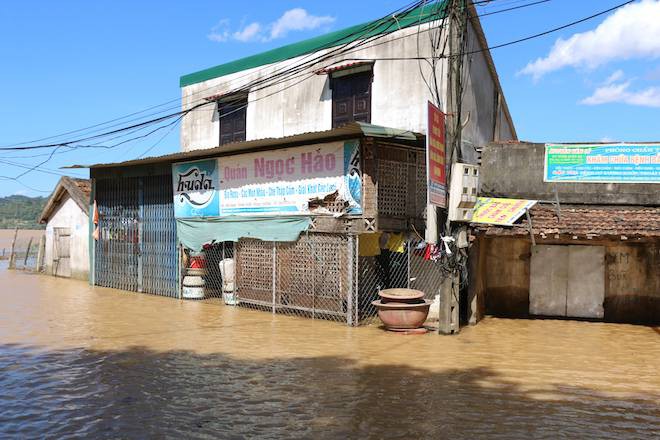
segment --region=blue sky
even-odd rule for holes
[[[376,0],[319,2],[286,0],[242,2],[230,1],[60,1],[5,1],[0,10],[0,80],[3,85],[0,131],[0,145],[4,146],[74,130],[179,98],[178,80],[181,75],[309,37],[373,19],[402,6],[404,1]],[[660,115],[660,33],[657,23],[659,1],[645,0],[618,12],[540,38],[492,52],[520,139],[543,142],[620,140],[625,141],[659,141],[658,122]],[[613,0],[555,0],[535,6],[481,18],[490,45],[502,43],[558,26],[621,3]],[[74,151],[56,155],[44,168],[55,171],[67,164],[121,161],[144,154],[155,155],[178,151],[178,128],[161,138],[165,132],[114,150]],[[32,195],[46,194],[23,186],[49,192],[59,176],[33,171],[20,179],[22,183],[0,179],[0,196],[17,193]],[[27,158],[35,153],[2,152],[0,161],[31,165],[45,157]],[[478,9],[483,13],[527,3],[533,0],[496,0]],[[16,176],[24,169],[0,162],[0,176]],[[70,174],[87,177],[86,170]]]

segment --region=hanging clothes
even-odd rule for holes
[[[390,234],[386,246],[391,252],[404,253],[406,248],[405,237],[403,233],[396,234]]]
[[[366,233],[358,235],[358,255],[362,257],[367,257],[380,255],[381,252],[379,240],[380,242],[381,233]]]

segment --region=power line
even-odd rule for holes
[[[535,34],[515,40],[500,44],[488,47],[488,48],[472,51],[459,53],[451,56],[460,56],[483,52],[505,47],[523,42],[543,36],[565,29],[598,17],[618,9],[632,3],[637,0],[630,0],[613,7],[583,18],[558,27],[553,28],[540,33]]]
[[[396,10],[392,13],[373,21],[367,23],[359,29],[348,35],[343,36],[330,42],[318,46],[307,54],[307,56],[314,54],[314,52],[331,47],[335,44],[341,41],[354,36],[364,30],[368,31],[381,25],[384,20],[389,19],[396,14],[405,14],[418,7],[421,1],[418,0]],[[143,110],[86,127],[34,140],[4,145],[1,147],[14,146],[20,146],[60,137],[71,134],[77,133],[109,124],[110,123],[125,119],[132,116],[146,112],[166,105],[181,100],[181,97],[156,105],[147,108]],[[249,72],[232,80],[240,79],[253,74],[253,72]],[[205,89],[196,92],[192,95],[201,93],[212,88],[216,88],[216,86]],[[262,67],[261,71],[265,70],[269,67]]]

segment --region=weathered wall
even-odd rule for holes
[[[505,144],[493,143],[486,146],[482,153],[482,162],[480,186],[481,193],[485,195],[518,198],[549,200],[555,200],[554,188],[557,189],[560,202],[567,203],[630,205],[660,205],[660,188],[654,184],[549,183],[543,182],[545,144],[527,143]]]
[[[570,245],[605,245],[605,285],[604,320],[610,322],[647,323],[660,324],[660,241],[641,243],[626,243],[614,241],[590,242],[571,240]],[[479,267],[473,277],[476,283],[484,284],[478,293],[483,296],[486,309],[486,313],[500,316],[523,317],[529,316],[530,251],[532,246],[529,240],[517,238],[483,238],[479,239],[481,257]],[[543,244],[558,244],[552,242]]]
[[[531,254],[529,241],[516,239],[488,238],[482,241],[481,250],[485,255],[484,266],[480,269],[483,277],[486,313],[502,316],[523,317],[529,315],[529,291],[530,269],[529,265]]]
[[[52,274],[53,270],[53,248],[54,228],[70,228],[71,232],[71,240],[70,258],[71,274],[72,278],[87,279],[89,271],[89,218],[86,212],[83,212],[77,204],[66,194],[60,203],[58,207],[49,220],[46,227],[46,242],[44,260],[47,274]]]
[[[606,247],[605,305],[605,320],[619,322],[629,322],[632,317],[637,322],[660,323],[660,242],[644,245],[622,244],[613,244]]]
[[[423,79],[430,81],[432,71],[428,63],[411,60],[385,60],[381,58],[430,56],[430,42],[426,32],[417,37],[418,27],[414,26],[391,34],[366,47],[310,67],[310,72],[354,58],[376,59],[372,88],[372,124],[404,129],[424,133],[426,124],[426,102],[433,99]],[[312,75],[303,81],[301,76],[280,85],[250,92],[246,118],[247,140],[271,137],[281,137],[306,132],[331,129],[332,97],[328,75]],[[463,112],[471,114],[464,136],[468,160],[474,160],[474,145],[481,146],[493,139],[496,114],[505,115],[496,110],[495,84],[482,53],[467,56],[465,65],[468,70],[468,82],[464,99]],[[291,66],[311,57],[309,55],[228,75],[182,88],[182,108],[188,108],[203,101],[204,97],[228,92],[255,80],[268,77],[286,67]],[[216,104],[211,104],[193,111],[181,121],[181,143],[183,151],[218,146],[219,126]],[[441,60],[436,70],[441,94],[445,97],[446,60]],[[513,132],[506,118],[499,123],[505,136]],[[470,27],[470,46],[478,48],[479,44],[474,34],[474,29]],[[429,24],[420,26],[423,31]],[[328,51],[319,51],[315,56]]]

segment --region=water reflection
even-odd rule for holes
[[[0,438],[60,438],[72,436],[99,438],[534,438],[651,438],[660,433],[660,379],[657,374],[660,336],[652,328],[562,321],[524,321],[491,319],[454,337],[392,335],[373,328],[350,329],[334,323],[316,322],[196,302],[180,302],[164,298],[89,288],[87,284],[25,274],[0,273]]]

